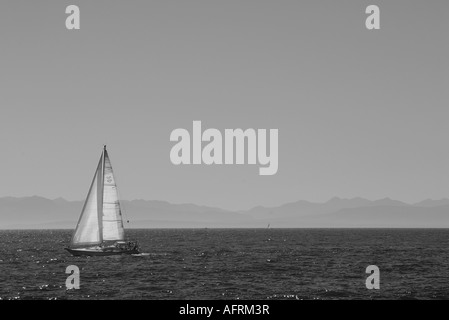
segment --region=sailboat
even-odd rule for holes
[[[73,255],[102,256],[126,254],[135,254],[139,253],[138,243],[134,241],[125,241],[125,233],[117,188],[109,156],[105,145],[104,147],[87,196],[75,230],[72,237],[69,247],[65,249]]]

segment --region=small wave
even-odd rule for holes
[[[152,254],[149,253],[141,253],[137,254],[132,254],[132,256],[148,256]]]

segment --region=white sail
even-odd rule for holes
[[[103,155],[102,155],[89,190],[84,206],[71,242],[72,247],[92,245],[97,245],[102,242],[101,223],[100,225],[99,213],[100,205],[102,202],[102,187]]]
[[[103,239],[104,241],[115,240],[124,240],[124,230],[120,206],[116,184],[110,160],[107,151],[104,149],[104,169],[103,190],[102,223]]]
[[[99,245],[106,241],[117,241],[125,239],[124,230],[120,206],[116,184],[110,160],[105,146],[102,154],[88,194],[79,220],[71,242],[71,247],[82,247]]]

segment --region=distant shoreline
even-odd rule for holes
[[[145,200],[121,201],[124,225],[126,229],[158,229],[239,228],[264,229],[269,225],[273,228],[318,229],[326,228],[337,229],[341,228],[350,229],[370,228],[381,229],[413,229],[417,228],[432,229],[440,229],[449,228],[449,199],[433,200],[425,200],[419,203],[412,205],[388,198],[373,201],[361,198],[344,199],[338,198],[333,198],[324,203],[314,203],[302,200],[275,207],[264,207],[260,206],[244,211],[230,211],[213,207],[201,206],[193,204],[173,204],[165,201]],[[60,198],[53,200],[35,196],[34,197],[16,198],[8,197],[0,198],[0,229],[17,230],[28,229],[45,230],[64,229],[71,230],[75,229],[83,203],[79,201],[67,201]]]

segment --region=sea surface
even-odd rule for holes
[[[130,256],[90,257],[73,257],[63,249],[70,242],[72,230],[34,230],[0,231],[0,299],[294,299],[449,299],[449,230],[445,229],[206,229],[147,229],[143,230],[127,230],[128,237],[139,241],[143,254]],[[80,290],[66,290],[66,267],[74,264],[80,268]],[[374,264],[380,268],[380,290],[367,290],[365,283],[367,276],[366,267]]]

